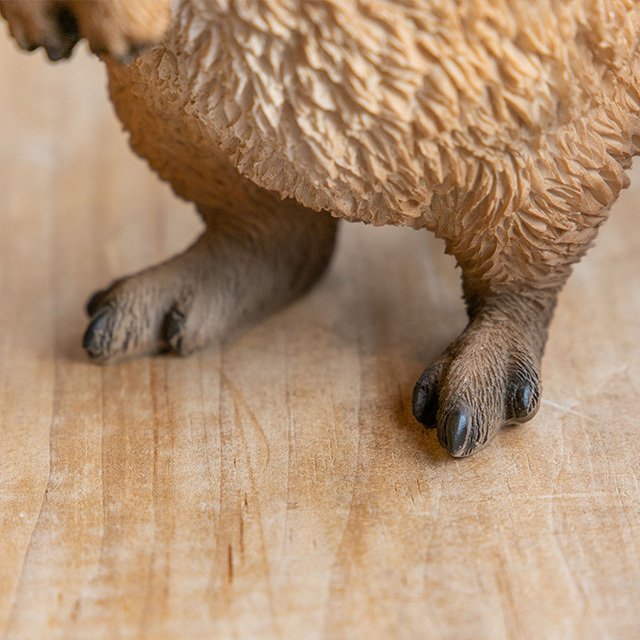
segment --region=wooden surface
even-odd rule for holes
[[[340,639],[640,639],[640,234],[638,228],[640,177],[619,203],[587,261],[579,266],[561,299],[543,367],[545,396],[535,423],[501,432],[492,446],[471,459],[455,461],[411,417],[409,398],[416,376],[465,324],[458,277],[440,244],[418,231],[345,226],[336,263],[315,292],[223,350],[184,359],[156,357],[103,368],[87,362],[79,345],[85,324],[82,305],[94,287],[176,252],[197,232],[196,218],[129,151],[105,96],[103,68],[85,54],[60,67],[18,54],[0,37],[0,616],[0,637],[11,639]]]

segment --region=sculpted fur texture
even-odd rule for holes
[[[516,0],[509,2],[434,0],[182,0],[117,0],[82,3],[39,2],[30,9],[11,0],[0,4],[20,45],[47,44],[65,28],[70,42],[86,35],[95,50],[106,51],[112,100],[135,149],[179,195],[195,203],[208,226],[202,238],[181,257],[120,282],[94,296],[88,308],[93,319],[84,340],[88,353],[100,360],[167,349],[185,352],[225,338],[229,331],[281,306],[311,286],[329,262],[335,235],[335,218],[429,229],[444,240],[461,267],[470,320],[467,329],[421,377],[414,391],[414,414],[428,426],[436,426],[441,443],[455,456],[467,455],[486,445],[502,424],[530,419],[539,407],[539,366],[556,298],[574,263],[583,256],[627,179],[625,173],[640,141],[640,10],[633,0]],[[33,29],[48,7],[52,36]],[[131,65],[122,58],[153,41]],[[157,31],[171,8],[172,18],[161,39]],[[145,15],[157,16],[141,34]],[[108,5],[111,19],[98,19]]]

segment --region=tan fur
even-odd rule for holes
[[[639,12],[634,3],[621,0],[505,3],[400,1],[303,3],[261,0],[240,3],[217,0],[193,0],[179,3],[174,27],[164,47],[144,57],[134,69],[111,69],[113,82],[155,104],[174,94],[187,105],[182,120],[194,119],[195,134],[185,144],[222,148],[244,175],[261,186],[348,219],[426,227],[447,240],[450,250],[465,263],[480,255],[482,271],[496,286],[515,277],[557,283],[555,266],[578,259],[625,182],[623,169],[628,166],[639,125],[640,97],[637,89]],[[130,109],[122,96],[134,137],[139,129],[159,128]],[[173,182],[181,178],[182,165],[165,169],[165,177]],[[140,150],[156,164],[152,146]]]
[[[177,0],[172,25],[162,42],[128,67],[108,60],[112,99],[135,148],[180,195],[227,219],[238,212],[246,235],[275,201],[263,188],[300,203],[281,203],[280,208],[311,220],[303,207],[330,212],[337,217],[374,223],[425,227],[444,239],[461,266],[471,322],[464,334],[419,381],[414,396],[414,412],[426,424],[437,424],[440,439],[453,455],[466,455],[485,445],[503,422],[526,420],[534,414],[539,402],[539,365],[556,296],[574,264],[585,252],[627,179],[624,172],[637,150],[640,130],[640,10],[633,0],[514,0],[509,2],[434,0]],[[80,27],[89,23],[109,34],[131,33],[149,21],[150,0],[130,0],[126,14],[103,2],[87,3],[78,15]],[[310,230],[298,243],[267,241],[264,233],[257,254],[290,250],[297,266],[315,240],[320,254],[328,258],[334,232],[317,236]],[[146,333],[134,316],[121,311],[103,333],[111,342],[100,358],[137,351],[114,336],[114,328],[126,323],[133,335]],[[0,3],[18,41],[26,27]],[[240,272],[240,251],[228,251],[226,271]],[[206,336],[195,341],[198,346],[221,336],[219,325]],[[165,16],[169,3],[157,0],[152,11]],[[288,278],[278,276],[283,290],[290,286]],[[145,350],[163,342],[156,337]],[[82,31],[96,42],[95,31]]]

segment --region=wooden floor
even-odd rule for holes
[[[411,417],[409,394],[420,371],[465,325],[457,274],[441,246],[422,232],[346,225],[331,273],[312,294],[224,349],[185,359],[161,357],[101,368],[86,361],[80,346],[84,326],[83,303],[92,290],[114,278],[170,255],[198,233],[197,218],[130,153],[105,96],[103,68],[85,54],[62,66],[46,65],[41,56],[18,55],[3,36],[0,42],[0,637],[11,639],[360,639],[639,639],[640,630],[640,177],[617,205],[588,260],[579,266],[561,299],[544,363],[545,396],[535,422],[502,432],[490,448],[467,460],[455,461]]]

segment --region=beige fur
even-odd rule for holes
[[[255,318],[266,310],[263,285],[246,274],[268,270],[274,308],[293,297],[292,279],[308,258],[310,266],[301,291],[321,273],[333,247],[333,225],[318,230],[309,208],[349,220],[425,227],[443,238],[461,267],[471,323],[465,332],[421,378],[414,393],[414,411],[419,420],[438,427],[439,438],[453,455],[468,455],[486,444],[502,423],[530,419],[539,404],[539,365],[557,293],[593,239],[626,180],[625,171],[637,149],[640,120],[640,8],[630,0],[514,0],[510,2],[434,0],[179,0],[174,4],[172,25],[161,42],[127,67],[116,60],[142,43],[156,40],[170,5],[162,0],[97,1],[85,3],[81,12],[75,4],[41,2],[15,12],[15,2],[0,3],[20,44],[47,41],[34,26],[45,4],[64,5],[77,16],[80,33],[107,51],[112,99],[138,153],[182,196],[205,210],[208,232],[187,256],[118,285],[92,303],[94,318],[85,342],[90,353],[101,359],[152,351],[178,343],[166,334],[178,330],[183,352],[224,337],[241,306],[243,319]],[[194,306],[184,303],[187,274],[206,273],[205,284],[188,294],[204,301]],[[197,337],[189,328],[189,312],[195,308],[200,328]],[[229,281],[245,284],[242,295],[230,291]],[[162,319],[183,316],[180,326]],[[279,202],[266,189],[291,200]]]

